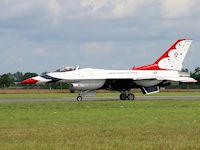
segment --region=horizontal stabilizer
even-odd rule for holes
[[[190,77],[181,77],[173,78],[175,77],[172,78],[168,77],[162,80],[174,81],[179,82],[193,83],[197,82],[198,81]]]

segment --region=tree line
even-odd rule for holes
[[[24,85],[16,84],[19,82],[24,80],[38,75],[38,74],[30,72],[22,73],[24,72],[17,72],[15,73],[7,73],[0,75],[0,88],[33,88],[50,89],[61,89],[68,88],[68,84],[60,83],[56,83],[41,85]],[[178,85],[173,85],[167,88],[200,88],[200,83],[188,84],[183,83]],[[191,73],[190,74],[191,76],[192,77],[200,82],[200,67],[196,67],[194,70],[189,72],[190,71],[187,69],[183,69],[182,71]]]

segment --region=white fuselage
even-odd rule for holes
[[[84,68],[86,69],[81,69],[68,72],[54,72],[47,74],[52,77],[61,79],[60,82],[73,83],[85,80],[92,80],[111,79],[132,79],[137,83],[146,80],[156,79],[156,83],[158,83],[165,79],[166,77],[169,78],[175,78],[179,77],[179,75],[178,71],[161,70],[157,71],[153,70],[110,70],[98,69]]]
[[[55,82],[68,83],[79,83],[81,82],[85,84],[96,85],[100,85],[97,87],[99,87],[104,84],[106,80],[129,80],[131,79],[135,84],[146,87],[151,86],[157,85],[163,81],[188,82],[195,82],[197,81],[192,78],[188,75],[190,74],[177,71],[169,70],[108,70],[100,69],[84,68],[86,69],[81,69],[63,72],[51,72],[46,74],[46,75],[51,78],[46,78],[38,76],[33,78],[34,79],[38,81],[37,84],[40,84],[49,82],[53,81],[52,78],[53,78]]]

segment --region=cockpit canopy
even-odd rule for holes
[[[79,69],[79,66],[71,67],[65,66],[60,68],[59,68],[54,71],[55,72],[65,72],[77,70]]]

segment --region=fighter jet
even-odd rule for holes
[[[33,77],[20,82],[22,84],[33,84],[56,83],[68,83],[71,90],[78,90],[77,101],[82,101],[83,96],[96,96],[96,90],[102,89],[116,91],[120,91],[120,100],[135,100],[135,95],[131,91],[132,88],[140,88],[143,94],[151,94],[159,92],[160,88],[168,86],[172,82],[198,82],[191,77],[189,73],[181,71],[183,62],[192,41],[191,39],[179,39],[160,57],[152,64],[139,67],[134,67],[129,70],[112,70],[96,69],[88,68],[70,67],[66,67],[60,68],[52,72],[47,73],[40,76]]]

